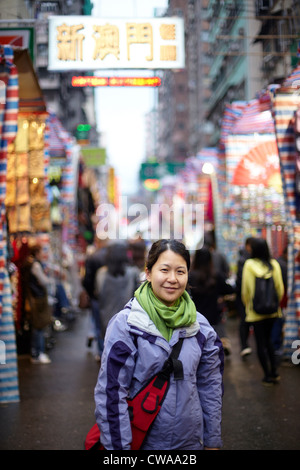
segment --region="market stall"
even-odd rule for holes
[[[299,157],[296,145],[296,138],[297,136],[295,126],[297,122],[297,113],[300,107],[300,70],[299,66],[285,81],[282,85],[274,90],[273,101],[273,109],[276,135],[280,159],[287,220],[288,236],[288,289],[287,296],[288,300],[285,323],[284,342],[285,354],[287,358],[291,358],[294,351],[297,345],[293,344],[295,340],[299,339],[300,333],[300,223],[298,205],[299,196],[296,184],[297,166],[297,161]]]
[[[18,371],[15,330],[12,303],[12,295],[7,263],[7,254],[8,240],[5,203],[6,189],[7,149],[10,144],[14,141],[17,131],[17,121],[19,93],[18,71],[13,61],[13,50],[7,46],[0,47],[0,70],[1,90],[0,111],[0,404],[14,402],[18,402],[20,398],[19,394]]]
[[[223,208],[226,192],[226,175],[224,162],[220,157],[220,152],[218,147],[207,147],[209,148],[204,148],[197,154],[197,158],[201,165],[202,177],[208,178],[208,186],[206,189],[207,197],[206,204],[206,218],[205,231],[213,231],[216,245],[219,251],[224,251],[223,237],[221,235],[223,222],[222,218]]]
[[[4,202],[6,214],[8,239],[11,247],[10,261],[15,267],[10,278],[13,297],[13,313],[16,330],[17,346],[18,353],[28,352],[29,344],[29,334],[25,319],[25,306],[21,268],[28,251],[29,244],[36,242],[42,243],[45,262],[51,257],[51,251],[49,234],[52,227],[50,217],[50,204],[48,196],[49,182],[48,178],[49,156],[46,140],[47,129],[46,122],[48,115],[40,87],[27,49],[13,49],[13,60],[18,72],[19,82],[19,103],[17,117],[17,129],[15,139],[8,144],[6,159],[7,164],[6,181],[6,190]]]
[[[164,222],[166,226],[166,237],[171,235],[176,237],[176,233],[182,237],[187,247],[192,251],[202,244],[205,229],[209,230],[212,226],[214,217],[212,211],[212,197],[211,178],[209,174],[202,171],[202,167],[207,160],[203,153],[203,158],[199,157],[191,157],[185,160],[183,167],[179,169],[177,173],[172,175],[168,175],[161,179],[161,186],[156,195],[156,202],[161,204],[161,225],[163,230]],[[163,206],[168,208],[167,213],[164,217]],[[188,216],[188,208],[193,209]],[[169,224],[168,217],[172,216]],[[150,224],[155,225],[154,219]]]
[[[281,178],[279,158],[273,118],[271,111],[271,102],[263,95],[249,102],[238,102],[228,106],[224,116],[222,140],[224,158],[226,169],[226,195],[223,215],[224,219],[222,226],[223,236],[227,243],[227,248],[231,258],[230,262],[235,265],[239,247],[243,245],[246,236],[262,236],[267,239],[273,256],[276,257],[280,255],[286,243],[287,235],[283,188]]]
[[[63,127],[61,122],[54,113],[50,112],[46,124],[48,130],[46,138],[47,142],[49,157],[49,185],[48,192],[51,205],[51,220],[53,229],[51,233],[51,245],[53,254],[53,258],[52,262],[54,266],[60,266],[63,276],[66,280],[65,285],[70,294],[70,298],[76,307],[80,288],[78,277],[78,263],[79,249],[77,240],[78,230],[77,205],[78,175],[79,169],[80,147],[75,140]]]

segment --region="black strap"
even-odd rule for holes
[[[166,379],[170,377],[171,373],[174,372],[174,380],[183,380],[183,367],[182,363],[178,358],[180,353],[184,338],[180,338],[173,348],[171,353],[167,360],[165,361],[164,365],[155,382],[155,386],[160,389],[160,382],[164,383]]]
[[[180,338],[179,340],[174,347],[172,351],[169,359],[172,361],[174,376],[175,380],[182,380],[183,378],[183,367],[182,362],[178,360],[178,357],[180,353],[183,342],[183,338]]]
[[[184,338],[180,338],[178,342],[177,342],[173,348],[171,353],[169,357],[169,358],[176,359],[177,359],[180,353],[183,341]]]

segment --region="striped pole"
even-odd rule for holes
[[[5,207],[6,183],[7,153],[7,146],[15,139],[17,132],[18,102],[18,75],[16,67],[13,62],[13,51],[11,47],[4,45],[0,52],[0,62],[4,62],[5,68],[5,72],[0,75],[0,79],[6,84],[6,97],[5,101],[0,108],[0,173],[0,340],[5,348],[5,361],[0,366],[0,403],[19,402],[19,395],[15,328],[13,318],[11,286],[6,266],[7,256],[6,248],[7,240],[6,213]]]

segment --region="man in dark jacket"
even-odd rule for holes
[[[82,284],[89,296],[90,300],[92,319],[94,329],[95,339],[97,343],[98,350],[98,354],[96,357],[96,359],[100,358],[103,350],[103,341],[101,333],[99,307],[98,299],[95,292],[95,286],[96,274],[98,269],[105,265],[106,261],[107,243],[106,239],[103,240],[95,237],[95,242],[96,248],[94,252],[87,257],[85,264],[85,274],[83,279]],[[92,346],[91,345],[93,338],[88,338],[88,346]]]

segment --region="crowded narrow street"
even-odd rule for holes
[[[271,1],[152,0],[1,0],[0,57],[0,450],[77,450],[87,457],[84,442],[97,417],[103,448],[169,452],[204,449],[285,451],[300,450],[300,228],[300,0]]]
[[[81,311],[69,329],[55,334],[55,345],[49,354],[52,360],[52,364],[31,364],[28,356],[19,357],[20,403],[0,405],[0,450],[83,450],[85,436],[94,422],[94,399],[93,395],[100,363],[95,360],[93,348],[87,348],[88,315],[86,311]],[[238,332],[238,318],[230,318],[227,322],[228,334],[232,344],[232,354],[225,359],[223,417],[223,450],[300,450],[300,435],[299,426],[300,404],[297,394],[300,384],[300,369],[289,361],[281,363],[280,369],[281,383],[268,388],[261,385],[261,372],[255,351],[254,337],[250,338],[253,353],[242,361],[239,353]]]

